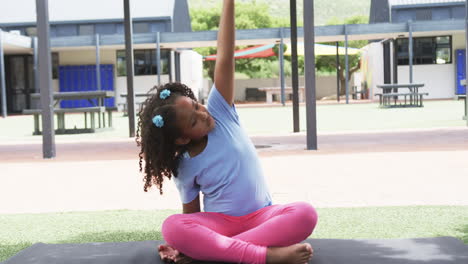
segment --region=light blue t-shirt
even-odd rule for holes
[[[201,191],[204,196],[203,203],[205,212],[216,212],[234,216],[242,216],[253,212],[264,207],[271,205],[271,198],[255,148],[247,134],[241,126],[235,106],[230,106],[213,84],[208,98],[207,109],[215,121],[215,127],[208,135],[208,142],[206,147],[200,154],[191,158],[186,152],[179,165],[178,177],[173,178],[179,191],[183,204],[193,201]]]

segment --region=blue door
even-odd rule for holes
[[[460,82],[461,80],[466,79],[466,54],[465,50],[456,50],[457,68],[457,86],[456,95],[465,94],[465,86],[461,85]]]
[[[94,91],[98,90],[96,79],[96,65],[79,65],[75,66],[59,66],[59,90],[62,92],[69,92],[73,91],[77,92],[82,91]],[[114,76],[113,65],[100,65],[101,85],[101,90],[114,91]],[[60,104],[61,108],[68,108],[87,107],[98,106],[97,98],[92,100],[62,100]],[[112,107],[115,105],[114,98],[106,98],[103,106]]]

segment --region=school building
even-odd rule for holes
[[[53,70],[53,91],[73,91],[96,90],[96,64],[100,64],[101,86],[103,90],[114,90],[116,94],[114,105],[117,106],[126,99],[118,95],[126,93],[124,30],[124,16],[123,1],[107,0],[85,0],[75,1],[49,0],[50,41],[51,45]],[[188,49],[182,50],[161,46],[160,53],[161,70],[159,76],[157,69],[156,39],[158,32],[191,32],[191,26],[187,0],[131,0],[131,12],[133,23],[134,45],[134,81],[135,93],[145,93],[156,84],[171,81],[183,81],[198,91],[202,86],[203,75],[202,56]],[[36,0],[16,0],[14,1],[3,1],[0,10],[0,24],[5,73],[4,81],[6,89],[6,103],[8,113],[19,113],[24,109],[34,107],[38,102],[31,101],[29,94],[40,91],[35,82],[35,65],[36,9]]]
[[[401,83],[422,83],[426,85],[420,91],[429,92],[428,99],[445,99],[454,98],[459,94],[465,94],[465,88],[459,82],[465,78],[465,33],[464,29],[465,9],[465,1],[455,0],[372,0],[370,14],[370,24],[384,23],[397,24],[406,23],[408,28],[407,32],[402,32],[393,36],[370,44],[363,49],[361,61],[361,70],[364,88],[368,88],[370,92],[370,98],[377,99],[372,95],[382,91],[376,88],[376,84]],[[414,25],[424,26],[423,22],[429,25],[438,24],[439,28],[435,30],[429,26],[417,33],[412,34],[413,48],[410,55],[409,44],[409,34]],[[412,60],[412,68],[409,59],[411,54]]]
[[[371,43],[363,49],[361,66],[362,88],[368,90],[370,99],[376,99],[373,94],[380,92],[375,85],[386,83],[425,83],[423,91],[429,93],[428,98],[441,99],[453,98],[465,92],[459,81],[465,78],[465,29],[464,24],[465,2],[457,0],[371,0],[370,23],[362,25],[317,26],[315,30],[316,43],[366,39]],[[93,1],[89,0],[73,1],[49,0],[49,11],[53,72],[53,87],[54,91],[85,90],[96,90],[96,58],[99,58],[102,88],[116,91],[115,103],[116,107],[126,99],[119,95],[126,93],[123,12],[122,1],[106,0]],[[200,94],[204,88],[202,56],[188,49],[195,47],[216,46],[216,31],[191,32],[190,19],[187,0],[131,0],[131,11],[133,20],[135,69],[135,93],[145,93],[158,82],[179,81],[187,84]],[[35,82],[35,57],[36,13],[34,0],[17,0],[3,3],[0,12],[1,39],[5,72],[3,80],[6,88],[6,105],[9,113],[19,113],[24,109],[34,107],[37,102],[31,101],[29,94],[40,91]],[[277,43],[281,38],[288,39],[291,35],[290,29],[263,29],[241,30],[236,33],[238,45],[253,45]],[[158,31],[161,33],[161,71],[158,77],[156,51]],[[303,28],[298,28],[298,41],[303,41]],[[410,41],[414,44],[410,53],[409,47]],[[411,55],[413,64],[408,63]]]

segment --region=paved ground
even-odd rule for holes
[[[367,133],[363,132],[324,134],[318,136],[319,151],[306,151],[306,134],[270,136],[256,136],[251,139],[259,148],[259,152],[275,203],[300,200],[307,201],[318,207],[335,207],[413,205],[468,205],[468,132],[467,128],[448,128],[444,129],[414,130]],[[111,140],[57,143],[57,158],[43,161],[41,145],[36,143],[20,144],[0,143],[0,214],[123,209],[179,209],[180,204],[176,189],[171,182],[166,182],[164,195],[160,196],[155,190],[146,193],[142,191],[142,175],[138,173],[137,147],[132,139]]]

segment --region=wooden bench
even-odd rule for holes
[[[422,107],[423,105],[423,96],[426,96],[430,94],[428,93],[378,93],[373,95],[378,96],[379,96],[379,102],[381,107],[413,107],[417,106],[418,107]],[[404,101],[401,101],[400,104],[397,104],[399,95],[404,97]],[[392,104],[392,98],[394,102],[393,106]],[[410,97],[410,100],[407,100],[408,97]]]
[[[118,103],[119,106],[122,106],[123,116],[128,116],[128,105],[125,101],[125,103]],[[138,113],[141,109],[144,103],[144,101],[142,102],[135,102],[135,104],[137,107],[135,110],[136,114],[138,114]]]
[[[265,91],[261,91],[257,88],[246,88],[245,93],[245,100],[248,101],[265,101],[266,99],[266,93]]]
[[[106,107],[83,107],[81,108],[55,108],[54,112],[57,116],[57,126],[56,133],[59,134],[85,133],[93,133],[96,131],[95,120],[95,113],[98,113],[98,115],[107,111],[109,115],[109,127],[112,127],[112,108],[106,109]],[[75,128],[73,129],[65,129],[65,113],[85,113],[85,129],[79,129]],[[26,115],[34,115],[34,130],[33,135],[40,135],[41,133],[40,128],[39,130],[40,122],[39,117],[42,113],[42,109],[24,109],[22,113]],[[87,113],[90,113],[90,128],[88,128]]]
[[[352,90],[351,92],[352,98],[353,100],[357,100],[358,99],[358,95],[360,96],[359,99],[361,99],[361,101],[366,93],[366,91],[364,90],[359,90],[358,92],[357,87],[358,86],[352,86]]]
[[[273,101],[273,95],[281,95],[281,87],[262,87],[257,89],[260,91],[266,92],[266,103],[272,103]],[[299,102],[304,102],[305,98],[305,87],[301,85],[298,89]],[[284,92],[285,90],[285,94],[293,94],[292,87],[285,87]]]

